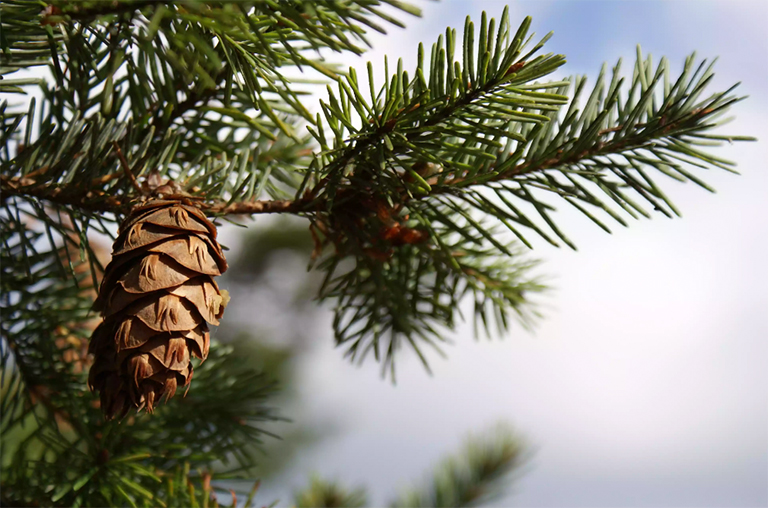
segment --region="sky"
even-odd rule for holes
[[[480,431],[503,419],[513,425],[535,452],[526,471],[497,506],[532,507],[752,507],[768,505],[768,205],[768,127],[768,2],[538,0],[511,3],[512,24],[531,14],[536,33],[556,32],[545,49],[566,55],[568,61],[561,75],[586,74],[593,80],[603,62],[633,62],[637,43],[657,60],[665,54],[679,73],[685,56],[695,49],[702,58],[719,57],[712,92],[741,81],[740,93],[751,96],[732,111],[737,117],[722,132],[756,136],[759,142],[718,148],[717,155],[737,161],[741,176],[710,170],[704,179],[718,190],[713,195],[694,185],[665,182],[664,189],[684,215],[674,221],[661,216],[635,222],[608,235],[576,211],[560,206],[555,220],[578,245],[578,253],[535,243],[533,255],[545,261],[541,269],[555,289],[544,300],[545,318],[532,334],[518,327],[502,340],[473,340],[471,323],[456,330],[446,359],[433,356],[431,378],[415,358],[401,355],[397,386],[381,379],[373,361],[359,367],[349,364],[332,345],[330,320],[318,328],[317,342],[301,361],[299,387],[304,405],[301,417],[308,422],[339,421],[335,434],[303,452],[290,470],[263,488],[261,499],[281,498],[284,502],[315,473],[351,486],[366,486],[376,506],[423,478],[440,458],[456,449],[468,432]],[[408,19],[407,30],[392,29],[389,37],[373,37],[374,49],[362,59],[348,58],[344,61],[361,69],[367,59],[381,67],[384,54],[403,58],[406,69],[415,67],[417,42],[433,43],[449,24],[460,29],[467,14],[478,20],[483,10],[498,18],[505,2],[446,0],[440,3],[421,1],[424,17]]]

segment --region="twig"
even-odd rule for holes
[[[145,194],[131,170],[117,142],[112,140],[112,144],[116,152],[119,159],[124,172],[131,182],[132,185],[137,192],[141,195]]]
[[[222,201],[217,201],[210,204],[202,204],[201,209],[213,214],[221,215],[238,214],[288,213],[297,213],[305,211],[311,211],[310,200],[300,199],[295,201],[285,200],[262,200],[243,202],[237,202],[229,204]]]

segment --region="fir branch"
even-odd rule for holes
[[[338,299],[333,331],[351,359],[361,361],[372,353],[394,377],[395,357],[403,346],[411,347],[427,367],[426,345],[438,349],[461,316],[463,298],[472,298],[475,330],[506,332],[513,319],[529,327],[537,316],[532,298],[545,287],[531,274],[535,266],[501,226],[531,247],[524,234],[529,229],[551,243],[575,245],[556,225],[546,193],[562,198],[608,232],[600,212],[626,226],[626,217],[650,216],[642,201],[669,217],[679,213],[654,179],[656,174],[709,187],[698,178],[697,169],[734,167],[701,148],[751,138],[713,134],[723,114],[740,99],[729,90],[703,99],[713,68],[690,57],[675,80],[665,59],[656,66],[639,52],[631,81],[604,69],[590,92],[582,79],[537,83],[564,62],[562,55],[536,55],[546,38],[529,50],[528,18],[513,32],[506,9],[499,24],[483,15],[477,27],[467,18],[462,36],[449,28],[428,53],[420,46],[417,67],[411,75],[399,64],[377,90],[368,65],[369,90],[363,90],[354,68],[344,75],[318,56],[317,50],[363,52],[368,29],[384,33],[383,23],[402,25],[379,8],[381,2],[411,15],[419,12],[395,0],[214,2],[81,2],[13,0],[0,4],[0,91],[19,95],[36,86],[43,97],[20,107],[0,102],[0,261],[3,291],[0,300],[0,438],[15,445],[2,448],[2,504],[188,506],[214,504],[211,470],[224,467],[226,476],[245,474],[257,463],[253,448],[267,435],[261,423],[281,418],[266,402],[274,387],[232,348],[213,343],[210,359],[196,371],[192,395],[159,409],[152,418],[132,416],[123,424],[102,422],[93,396],[85,390],[83,341],[89,332],[90,289],[101,272],[90,232],[108,235],[114,222],[142,198],[150,178],[170,179],[180,193],[211,215],[289,213],[308,217],[315,244],[313,261],[326,277],[319,296]],[[520,443],[504,435],[501,440],[471,447],[467,459],[450,461],[423,490],[404,496],[394,506],[468,506],[485,500],[522,459]],[[285,73],[286,68],[313,69],[333,81],[315,119],[302,104],[306,94]],[[360,504],[361,496],[319,481],[299,504]],[[12,79],[12,72],[48,63],[53,80]],[[314,141],[296,133],[307,124]]]
[[[313,477],[309,486],[294,495],[294,505],[297,508],[361,508],[366,506],[366,495],[364,489],[356,489],[352,491],[348,491],[342,487],[337,483],[324,481],[318,477]]]
[[[252,157],[254,144],[277,140],[284,134],[303,146],[305,141],[295,134],[295,118],[287,118],[285,113],[312,121],[292,83],[279,70],[287,66],[310,67],[336,79],[334,70],[308,53],[306,45],[316,48],[327,45],[338,51],[361,51],[349,41],[365,39],[363,25],[378,30],[384,30],[371,20],[376,17],[398,25],[399,21],[375,9],[378,3],[367,1],[320,5],[305,1],[240,3],[220,2],[163,4],[143,1],[54,3],[44,10],[34,1],[21,1],[2,7],[3,72],[15,70],[13,62],[36,64],[38,60],[23,60],[32,54],[48,54],[57,87],[50,89],[43,85],[45,117],[41,113],[38,143],[29,136],[34,119],[34,101],[29,115],[16,115],[17,122],[5,125],[6,158],[3,170],[3,195],[26,195],[96,211],[126,211],[133,196],[124,190],[125,182],[113,178],[115,163],[86,167],[81,156],[82,134],[105,120],[118,122],[107,130],[122,137],[125,128],[134,135],[128,143],[120,139],[125,154],[147,151],[147,143],[161,143],[166,155],[161,172],[195,173],[191,165],[202,167],[207,185],[199,187],[220,209],[235,201],[253,200],[255,190],[280,198],[288,197],[301,180],[302,166],[292,164],[290,154],[281,162],[268,164],[263,181],[255,175],[239,180],[232,190],[226,182],[230,170],[209,172],[219,165],[214,159],[225,153],[233,160],[243,161]],[[67,182],[85,169],[89,174],[86,181],[112,184],[96,189],[70,191],[60,188],[62,175]],[[62,144],[57,171],[49,171],[51,165],[36,160],[46,142]],[[402,12],[418,15],[418,10],[397,2],[392,5]],[[5,89],[23,91],[23,83],[5,80]],[[30,42],[28,26],[43,26]],[[236,141],[234,133],[247,127],[249,135]],[[25,123],[27,132],[24,144],[18,141]],[[63,138],[42,139],[55,131]],[[38,178],[31,182],[25,173],[35,173]],[[230,132],[223,142],[219,139],[226,130]],[[138,165],[152,164],[145,158]]]
[[[487,433],[470,436],[460,452],[443,460],[435,469],[433,475],[424,487],[408,491],[390,504],[390,508],[409,507],[419,508],[462,507],[477,506],[498,499],[503,493],[504,489],[525,463],[529,454],[523,442],[505,425],[499,425]],[[310,485],[294,494],[294,502],[297,507],[361,507],[366,505],[366,494],[364,489],[347,490],[337,482],[325,481],[318,477],[312,477]]]
[[[652,122],[625,123],[603,128],[597,132],[593,143],[579,151],[566,150],[569,143],[573,144],[577,138],[573,136],[548,150],[553,156],[533,158],[494,173],[486,181],[493,182],[512,180],[521,175],[561,168],[576,167],[586,162],[599,161],[601,157],[626,154],[632,157],[632,151],[660,146],[674,148],[674,140],[679,137],[707,139],[705,132],[716,126],[711,119],[741,99],[717,93],[707,102],[687,111],[679,111],[671,119],[661,111]],[[86,196],[82,192],[69,194],[56,187],[41,186],[32,176],[9,177],[3,174],[0,179],[4,196],[17,195],[29,195],[59,204],[76,206],[93,211],[127,210],[128,202],[113,197],[105,201],[96,196]],[[204,208],[216,214],[302,213],[312,211],[311,200],[305,197],[294,200],[257,200],[249,202],[237,202],[228,204],[222,201],[213,201],[203,204]],[[432,195],[453,192],[454,188],[472,182],[462,175],[446,178],[431,176],[427,181],[433,189],[428,193],[405,199],[425,199]],[[374,144],[373,137],[358,144],[340,159],[340,164],[354,160],[357,155]],[[750,137],[721,135],[712,140],[739,141],[754,140]],[[665,161],[660,157],[655,157],[659,164]]]
[[[351,361],[362,362],[370,354],[382,363],[382,374],[396,380],[395,357],[404,346],[413,350],[429,372],[426,348],[433,349],[439,354],[444,354],[440,346],[447,340],[442,328],[453,329],[460,314],[460,303],[466,295],[475,301],[474,315],[476,323],[481,322],[489,336],[495,328],[502,332],[507,329],[513,315],[525,326],[530,326],[538,315],[531,300],[531,295],[544,291],[545,287],[531,273],[538,262],[526,260],[521,248],[508,242],[500,243],[493,238],[499,234],[492,228],[488,239],[469,234],[455,234],[451,228],[469,228],[468,218],[449,218],[453,210],[446,206],[439,209],[413,208],[408,210],[415,224],[429,223],[428,236],[434,242],[399,243],[395,237],[392,244],[382,238],[370,244],[362,231],[342,244],[336,244],[336,252],[349,252],[354,263],[341,263],[339,255],[328,255],[317,267],[326,272],[326,281],[320,292],[321,298],[333,298],[337,301],[333,325],[337,343],[346,347],[346,355]],[[407,222],[400,228],[408,232]],[[499,250],[508,257],[499,258]]]
[[[498,252],[510,255],[516,248],[501,240],[488,217],[495,219],[527,246],[526,229],[553,243],[575,246],[550,216],[555,208],[542,197],[547,191],[571,204],[608,232],[599,211],[626,226],[624,212],[633,218],[650,215],[636,200],[646,200],[653,209],[670,216],[678,212],[648,171],[706,186],[687,166],[731,169],[732,165],[699,149],[699,144],[751,139],[711,135],[721,115],[740,99],[729,90],[701,100],[713,68],[690,57],[675,81],[664,58],[656,67],[639,53],[631,83],[626,87],[618,65],[609,77],[604,69],[583,105],[578,97],[587,92],[584,80],[536,83],[565,61],[558,55],[534,56],[547,39],[527,50],[529,19],[513,32],[505,10],[499,25],[483,16],[478,29],[467,19],[459,57],[457,33],[449,28],[433,47],[428,61],[420,47],[418,67],[412,77],[399,66],[380,89],[362,93],[355,69],[337,80],[310,131],[320,148],[310,158],[310,140],[295,144],[292,123],[268,114],[264,121],[250,118],[246,112],[257,104],[245,88],[228,93],[228,76],[242,66],[229,57],[223,85],[208,89],[199,84],[187,90],[187,103],[164,90],[178,78],[153,72],[155,100],[173,105],[168,116],[154,109],[135,123],[111,119],[107,129],[101,118],[71,119],[64,128],[53,113],[41,117],[41,131],[50,134],[14,155],[7,146],[0,181],[3,196],[26,196],[92,211],[126,213],[137,197],[128,178],[115,177],[120,167],[110,142],[117,141],[140,182],[156,166],[161,176],[171,178],[211,215],[274,213],[291,213],[309,217],[316,240],[315,256],[329,280],[321,296],[341,299],[336,321],[337,342],[349,345],[352,358],[372,349],[390,366],[401,337],[411,344],[442,338],[434,324],[453,327],[454,314],[419,304],[419,292],[428,287],[453,303],[459,283],[477,297],[480,321],[494,314],[503,331],[508,325],[502,308],[514,309],[527,326],[530,314],[516,284],[526,285],[512,262],[507,268],[491,267]],[[365,282],[339,268],[346,259],[392,291],[370,292]],[[5,139],[22,140],[22,123],[33,116],[11,115],[3,125]],[[146,127],[159,119],[180,118],[200,98],[211,102],[170,126],[162,133]],[[397,288],[401,277],[416,268],[423,271],[410,297]],[[317,32],[293,5],[295,31]],[[245,127],[250,134],[240,142],[234,132]],[[177,10],[169,23],[188,19]],[[70,185],[75,180],[89,182],[91,187]],[[407,256],[425,258],[415,266]]]
[[[437,164],[447,173],[458,171],[460,167],[478,166],[486,154],[492,159],[489,148],[498,145],[507,138],[519,138],[513,129],[506,129],[513,120],[538,123],[548,120],[543,115],[527,112],[536,109],[547,109],[565,101],[565,97],[551,95],[540,100],[526,95],[520,87],[552,71],[564,62],[562,55],[544,55],[526,61],[542,45],[544,40],[526,54],[522,53],[530,19],[526,19],[513,38],[505,10],[497,34],[484,16],[480,26],[484,39],[477,50],[478,69],[474,67],[474,26],[468,18],[465,28],[464,67],[453,59],[456,35],[454,30],[447,29],[444,49],[442,36],[433,48],[429,69],[423,63],[423,47],[419,48],[419,65],[411,81],[399,63],[397,71],[376,95],[372,89],[368,102],[357,88],[356,73],[351,69],[346,81],[339,81],[338,96],[329,88],[329,104],[321,103],[325,118],[333,135],[333,147],[328,143],[326,133],[311,130],[324,151],[321,155],[326,164],[316,166],[319,183],[337,183],[350,164],[357,175],[372,173],[400,184],[403,176],[420,179],[409,166],[426,163]],[[428,188],[417,192],[413,184],[407,187],[411,193],[428,193]],[[396,168],[396,174],[390,175],[386,167],[390,163]],[[472,83],[470,76],[478,78]]]
[[[555,209],[540,197],[543,190],[558,195],[610,232],[589,208],[600,209],[625,226],[626,221],[595,194],[603,191],[632,217],[648,214],[628,195],[634,191],[664,214],[663,203],[676,210],[646,171],[653,168],[678,180],[689,179],[706,187],[683,166],[730,168],[731,164],[694,148],[695,140],[750,139],[745,137],[713,137],[707,132],[717,126],[717,118],[739,99],[728,91],[697,101],[711,76],[711,66],[702,72],[693,72],[694,58],[688,58],[682,76],[671,86],[668,65],[664,59],[656,70],[639,55],[634,78],[628,90],[623,89],[619,67],[615,69],[607,92],[602,73],[584,108],[579,108],[578,95],[583,89],[583,78],[577,80],[576,92],[567,108],[557,108],[570,83],[515,84],[506,100],[515,102],[515,94],[533,95],[529,104],[514,111],[490,104],[517,118],[504,122],[505,131],[487,122],[475,122],[476,133],[454,132],[455,125],[473,121],[462,116],[477,97],[486,97],[489,91],[476,95],[467,88],[464,96],[460,84],[450,88],[460,94],[423,116],[408,117],[421,109],[420,101],[398,90],[416,87],[419,79],[408,82],[400,68],[379,96],[401,98],[380,108],[383,118],[400,108],[392,117],[377,124],[378,115],[358,128],[351,119],[356,112],[363,117],[370,107],[354,90],[354,74],[325,110],[335,140],[333,149],[320,131],[314,134],[325,150],[319,157],[327,164],[316,171],[323,176],[305,196],[325,200],[327,211],[316,212],[313,221],[320,253],[328,243],[334,248],[320,264],[329,282],[321,296],[339,299],[334,327],[337,343],[348,345],[347,355],[360,360],[370,351],[394,374],[393,357],[400,344],[410,344],[423,361],[418,340],[434,345],[444,338],[432,324],[453,328],[457,297],[469,288],[477,303],[475,318],[488,331],[488,316],[495,316],[500,333],[509,327],[503,310],[516,309],[525,324],[529,323],[523,291],[525,276],[510,266],[488,270],[484,265],[500,253],[512,257],[515,251],[483,217],[494,218],[530,247],[522,229],[530,229],[557,246],[547,228],[569,246],[576,248],[549,215]],[[411,257],[426,257],[432,261],[412,268],[400,264]],[[434,295],[434,301],[445,299],[445,309],[420,301],[420,294]],[[432,70],[441,69],[440,42],[433,48]],[[335,275],[344,258],[355,259],[350,271]],[[531,206],[547,225],[539,225],[522,210]],[[510,76],[525,75],[530,63],[521,60]],[[466,254],[472,252],[476,265],[465,266]],[[425,128],[428,136],[424,149],[415,141],[425,136]],[[484,19],[480,33],[493,33]],[[511,273],[511,285],[498,293]],[[503,50],[498,61],[512,61]],[[506,70],[500,83],[508,83]],[[349,132],[349,142],[339,141]],[[468,76],[477,68],[460,74]]]
[[[404,507],[462,507],[477,506],[497,499],[502,493],[505,486],[502,482],[511,480],[510,476],[517,472],[526,461],[528,453],[520,438],[516,437],[508,427],[501,425],[486,435],[472,436],[468,439],[462,454],[445,459],[437,469],[433,478],[425,489],[414,489],[389,505],[393,508]]]

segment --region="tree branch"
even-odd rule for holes
[[[35,180],[25,177],[15,177],[11,178],[0,175],[0,201],[4,202],[11,196],[29,197],[47,201],[54,204],[69,206],[93,212],[126,214],[138,200],[132,196],[114,196],[108,195],[103,191],[82,191],[70,192],[68,186],[60,186],[56,185],[48,186],[38,184]],[[257,200],[245,202],[228,203],[222,200],[203,202],[197,205],[203,210],[211,214],[220,215],[225,215],[279,213],[290,213],[295,214],[320,209],[309,199],[292,200]]]
[[[562,157],[562,150],[554,157],[541,161],[525,161],[494,177],[490,181],[506,180],[523,174],[553,169],[601,156],[611,155],[643,147],[678,130],[686,128],[710,112],[702,108],[674,122],[661,126],[649,136],[632,135],[604,143],[599,143],[584,151]],[[88,211],[127,213],[135,201],[134,197],[110,196],[104,192],[95,190],[70,192],[68,186],[47,186],[39,184],[30,177],[12,177],[0,176],[0,189],[3,202],[11,195],[32,197],[58,204],[77,207]],[[285,213],[294,214],[313,212],[325,209],[322,197],[316,197],[318,188],[322,185],[322,180],[315,189],[297,200],[258,200],[232,203],[222,200],[204,201],[199,205],[202,210],[215,215],[221,215]],[[437,176],[428,181],[434,187],[430,193],[414,196],[409,199],[424,199],[449,192],[452,187],[465,181],[462,177],[449,179],[439,186]],[[352,160],[356,154],[375,142],[377,130],[371,137],[360,142],[346,154],[334,160],[334,166],[341,160]],[[616,132],[616,128],[602,131],[602,136]],[[644,124],[636,124],[632,130],[648,127]],[[408,199],[404,189],[404,199]]]
[[[642,135],[627,136],[606,142],[600,142],[588,149],[562,158],[563,149],[557,150],[557,156],[542,161],[530,160],[514,166],[488,180],[494,182],[508,179],[512,177],[537,171],[543,171],[574,164],[600,156],[617,155],[626,151],[639,149],[649,145],[675,131],[684,129],[712,112],[707,107],[690,112],[690,114],[673,122],[660,125],[650,136]],[[457,177],[443,181],[443,187],[433,190],[432,195],[446,192],[446,187],[462,183],[465,178]],[[599,131],[598,138],[623,130],[625,126],[620,125]],[[632,132],[648,127],[644,122],[633,125]],[[438,182],[438,177],[433,177],[427,182],[435,186]]]

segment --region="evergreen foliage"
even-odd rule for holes
[[[422,487],[413,488],[404,492],[401,496],[389,503],[390,508],[425,508],[478,506],[493,500],[501,491],[498,484],[501,479],[509,480],[509,476],[527,461],[528,453],[521,439],[503,424],[484,434],[470,436],[459,453],[445,458],[438,464],[432,478]],[[314,477],[307,488],[295,494],[295,506],[299,508],[326,507],[362,507],[368,505],[365,488],[347,490],[338,483]]]
[[[385,83],[374,84],[372,62],[364,75],[329,64],[334,52],[364,53],[369,30],[381,32],[420,10],[396,0],[294,0],[153,2],[144,0],[88,1],[5,0],[0,7],[0,210],[2,413],[3,505],[208,505],[211,469],[220,477],[247,472],[258,460],[253,453],[264,432],[261,423],[280,418],[267,401],[273,384],[228,346],[213,343],[210,357],[197,371],[188,396],[159,409],[153,417],[135,416],[121,423],[103,421],[85,384],[89,362],[83,348],[95,326],[90,308],[106,260],[100,253],[132,206],[147,196],[149,180],[168,179],[211,217],[268,213],[293,214],[307,219],[313,240],[312,265],[324,276],[318,296],[335,301],[334,337],[353,361],[373,355],[394,380],[396,352],[407,344],[428,365],[424,346],[437,348],[460,316],[459,301],[472,299],[477,330],[506,332],[514,320],[529,327],[538,315],[531,297],[544,289],[523,249],[537,241],[576,246],[556,224],[553,201],[567,201],[607,232],[609,219],[626,227],[629,218],[679,215],[657,177],[707,186],[699,174],[714,167],[734,172],[734,164],[709,153],[710,147],[751,138],[716,133],[730,107],[742,99],[731,89],[711,93],[713,64],[689,56],[678,75],[664,57],[656,64],[641,52],[625,77],[620,65],[602,70],[590,90],[584,77],[547,81],[566,57],[541,53],[549,36],[537,41],[529,32],[530,18],[515,27],[505,9],[499,20],[467,20],[461,32],[449,27],[429,51],[420,45],[415,70],[384,61]],[[471,456],[469,470],[450,466],[434,480],[434,493],[407,497],[396,505],[432,506],[475,502],[474,480],[484,484],[516,464],[504,447]],[[315,116],[305,104],[317,80],[328,86]],[[318,492],[335,493],[336,489],[318,484]]]
[[[457,506],[455,507],[476,506],[494,500],[500,493],[499,484],[501,480],[509,481],[509,475],[519,469],[528,458],[528,453],[521,439],[515,436],[512,430],[502,424],[486,434],[470,436],[459,454],[448,457],[439,464],[433,477],[426,488],[408,491],[395,501],[390,504],[390,508]]]

